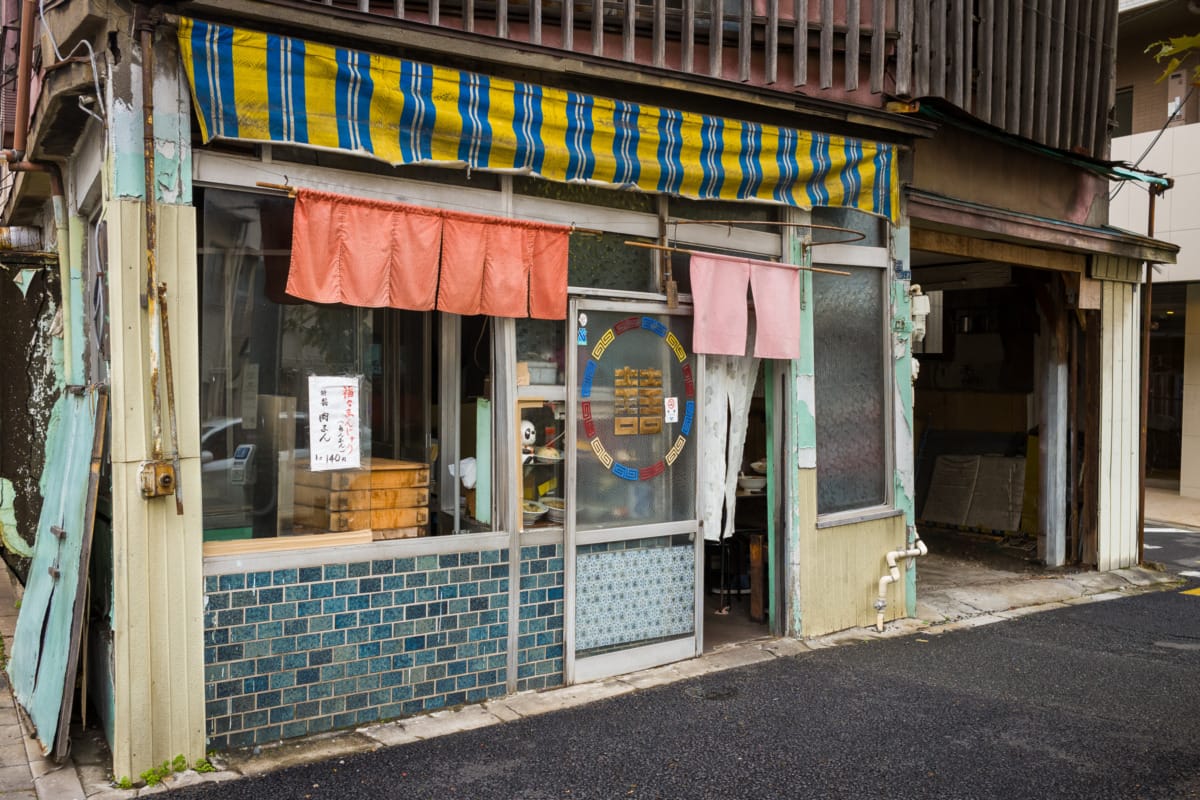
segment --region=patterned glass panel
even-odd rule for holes
[[[883,271],[878,269],[838,267],[852,272],[850,277],[813,274],[816,428],[818,491],[818,513],[828,513],[882,504],[886,500],[885,477],[888,462],[885,443],[885,405],[884,322]]]
[[[695,547],[693,535],[680,535],[584,546],[578,547],[576,563],[576,651],[581,655],[595,655],[608,651],[691,635],[694,631],[695,587]]]

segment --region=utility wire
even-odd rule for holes
[[[1137,169],[1145,158],[1156,145],[1166,130],[1176,118],[1183,110],[1195,91],[1195,85],[1192,85],[1182,101],[1178,104],[1173,112],[1164,123],[1155,136],[1133,165],[1133,169]],[[1127,182],[1121,182],[1117,186],[1110,194],[1109,201],[1113,201]]]

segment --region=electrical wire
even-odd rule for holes
[[[1193,84],[1183,99],[1164,123],[1155,136],[1133,165],[1134,170],[1138,168],[1164,134],[1166,130],[1183,110],[1194,93],[1196,88]],[[1127,182],[1123,181],[1116,186],[1109,196],[1110,201],[1114,200]]]

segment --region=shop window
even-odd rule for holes
[[[891,387],[885,369],[885,327],[887,316],[884,291],[884,271],[876,268],[837,267],[851,273],[849,277],[814,273],[813,284],[818,514],[826,514],[880,505],[887,501],[886,480],[891,465],[886,445],[887,401]]]
[[[515,379],[517,400],[516,417],[518,490],[523,529],[562,526],[566,510],[565,459],[566,453],[565,322],[519,318],[515,323],[516,355]]]
[[[628,246],[624,242],[638,238],[622,234],[575,232],[570,239],[568,269],[568,282],[570,286],[657,294],[660,290],[655,273],[651,251]]]
[[[489,429],[478,429],[474,407],[489,396],[492,371],[491,321],[437,313],[315,304],[293,298],[285,292],[291,245],[292,201],[285,197],[214,189],[203,190],[199,261],[202,498],[204,535],[206,542],[290,538],[290,546],[354,542],[495,529],[495,514],[476,512],[461,469],[451,481],[438,481],[444,439],[468,445],[447,451],[455,465],[490,448]],[[450,525],[435,512],[442,507],[464,510]],[[252,542],[208,549],[256,549]]]

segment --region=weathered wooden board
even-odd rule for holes
[[[295,505],[332,511],[367,510],[374,508],[410,508],[427,506],[429,501],[428,488],[422,487],[391,489],[371,489],[336,491],[323,487],[297,485],[294,494]]]
[[[332,531],[344,531],[368,528],[373,530],[412,527],[426,524],[428,520],[428,508],[380,508],[365,510],[335,511],[307,506],[295,505],[294,516],[297,523],[308,527],[321,528]]]
[[[423,526],[414,526],[414,527],[387,529],[378,529],[373,532],[374,540],[378,541],[422,537],[427,535],[427,528]]]
[[[373,458],[369,466],[360,470],[334,471],[312,471],[302,468],[296,468],[295,481],[298,486],[322,487],[336,491],[417,487],[429,485],[429,464],[377,458]]]

